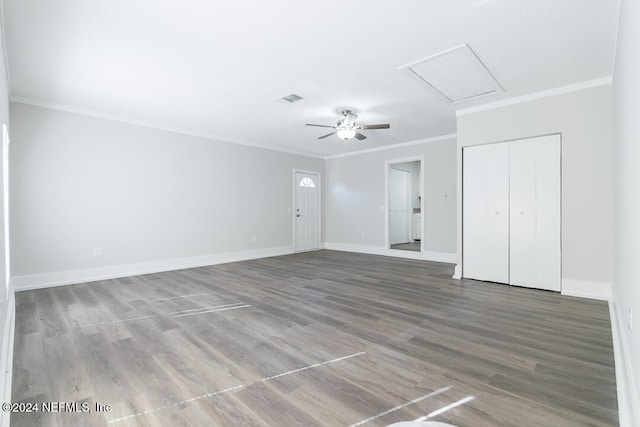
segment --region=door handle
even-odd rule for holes
[[[300,214],[296,214],[296,217],[300,217],[302,215]]]

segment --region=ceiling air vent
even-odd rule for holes
[[[299,101],[303,99],[303,98],[297,95],[292,93],[293,94],[290,94],[281,98],[281,100],[291,103],[294,103]]]
[[[487,95],[503,92],[504,90],[485,66],[467,44],[459,46],[405,66],[399,68],[423,85],[425,84],[452,103],[460,102]]]

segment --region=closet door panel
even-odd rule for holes
[[[468,147],[463,149],[463,277],[484,280],[485,260],[484,250],[485,230],[485,171],[485,156],[482,147]]]
[[[509,147],[507,143],[485,145],[486,184],[485,199],[485,280],[505,283],[509,283]]]
[[[510,142],[510,284],[536,288],[560,291],[561,285],[561,175],[560,135],[553,135],[525,140]]]
[[[535,287],[536,281],[537,250],[536,237],[536,223],[537,219],[536,198],[536,159],[537,145],[535,140],[524,140],[510,143],[510,277],[509,284],[531,287]]]
[[[536,204],[537,215],[536,234],[536,249],[537,255],[536,272],[537,280],[536,287],[556,291],[561,291],[561,146],[560,135],[545,136],[537,139],[536,150],[537,167],[536,172],[537,197]]]
[[[463,277],[507,283],[509,276],[509,226],[508,209],[509,187],[508,147],[506,143],[499,143],[482,146],[464,148],[463,159]]]

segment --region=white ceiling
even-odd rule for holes
[[[174,1],[160,0],[3,0],[4,28],[13,100],[70,109],[230,141],[319,156],[324,156],[456,133],[455,110],[613,75],[619,0],[365,0],[304,2],[297,0]],[[398,68],[467,43],[503,88],[504,92],[453,104],[428,87],[418,83]],[[336,137],[316,140],[328,130],[303,126],[307,123],[334,125],[344,107],[359,114],[357,124],[391,123],[391,129],[362,131],[369,139],[344,142]],[[305,99],[292,105],[276,100],[293,92]]]

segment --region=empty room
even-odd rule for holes
[[[2,395],[0,426],[244,426],[439,427],[640,426],[640,224],[640,4],[633,0],[438,0],[315,2],[238,0],[167,2],[0,0],[0,119],[2,126],[0,237],[0,391]]]

